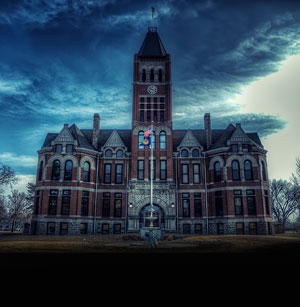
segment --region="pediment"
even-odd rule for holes
[[[230,139],[229,138],[229,142],[235,142],[233,143],[244,142],[251,142],[250,138],[248,137],[239,124],[237,124],[235,129]]]
[[[66,123],[61,131],[54,140],[53,142],[55,143],[58,142],[73,142],[75,141],[70,131],[69,132],[69,128],[67,124]]]
[[[113,131],[105,143],[102,147],[102,148],[107,147],[124,147],[127,151],[127,148],[121,138],[117,130],[113,130]]]
[[[177,147],[200,147],[202,148],[201,144],[199,142],[190,129],[185,133],[185,134],[179,146]]]

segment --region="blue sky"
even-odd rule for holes
[[[23,186],[27,180],[34,180],[37,160],[37,150],[41,147],[47,132],[59,132],[65,123],[75,123],[82,129],[91,128],[93,113],[100,112],[102,128],[131,128],[131,117],[133,56],[138,50],[151,23],[151,6],[155,7],[155,23],[167,52],[172,55],[173,103],[173,128],[203,128],[203,116],[207,111],[211,113],[213,128],[224,128],[230,123],[241,122],[245,132],[257,131],[268,151],[269,171],[272,178],[288,178],[294,170],[296,156],[300,155],[300,146],[297,132],[300,128],[295,114],[299,114],[299,87],[295,81],[299,79],[300,55],[300,1],[283,1],[183,0],[176,1],[68,0],[0,0],[0,161],[9,165],[15,169]],[[288,150],[289,160],[282,168],[282,156]]]

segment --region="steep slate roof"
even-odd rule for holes
[[[92,129],[79,129],[74,123],[69,129],[71,133],[75,140],[77,140],[79,147],[94,150],[96,149],[92,146]],[[231,123],[226,129],[212,129],[212,145],[211,149],[215,149],[227,146],[226,144],[227,140],[231,137],[235,128]],[[128,151],[131,151],[131,129],[116,129],[126,147],[127,147]],[[173,151],[175,152],[183,139],[188,129],[183,129],[181,130],[173,130]],[[100,152],[101,147],[105,144],[114,129],[100,129],[100,134],[97,148]],[[206,135],[204,129],[191,129],[191,131],[206,151]],[[58,133],[48,133],[42,147],[50,147],[53,140],[57,137]],[[263,146],[257,133],[246,133],[247,136],[257,144],[263,148]]]
[[[165,49],[157,31],[157,28],[153,27],[149,28],[148,27],[148,31],[138,53],[139,56],[157,56],[162,57],[160,56],[165,56],[167,53]]]

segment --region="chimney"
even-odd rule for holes
[[[99,137],[100,131],[100,117],[98,113],[94,113],[93,127],[92,142],[93,147],[97,149]]]
[[[204,118],[204,126],[206,138],[206,144],[207,150],[209,150],[212,144],[211,128],[210,117],[210,113],[205,113]]]

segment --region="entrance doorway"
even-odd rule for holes
[[[157,219],[153,220],[153,226],[155,227],[159,227],[162,229],[166,228],[165,227],[165,220],[164,213],[161,207],[157,205],[153,205],[154,210],[153,215]],[[150,211],[151,207],[150,204],[149,204],[142,208],[142,209],[140,213],[140,217],[139,222],[140,224],[140,228],[145,227],[149,227],[150,225],[150,220],[147,219],[147,217],[149,217],[151,213]]]

